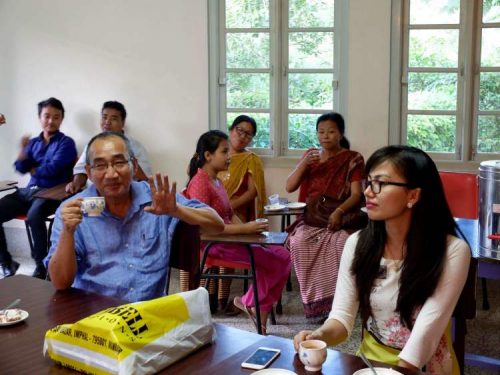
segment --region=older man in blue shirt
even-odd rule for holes
[[[0,262],[4,277],[8,277],[14,275],[20,265],[13,260],[8,250],[2,224],[20,215],[27,215],[33,239],[34,246],[32,256],[36,263],[36,268],[32,276],[45,279],[46,270],[43,264],[43,260],[47,254],[47,231],[44,218],[54,213],[60,202],[33,197],[41,188],[49,188],[70,181],[72,176],[72,168],[78,155],[73,139],[63,134],[59,129],[64,118],[64,108],[61,102],[55,98],[50,98],[38,104],[38,113],[42,131],[39,136],[31,139],[24,137],[21,142],[21,151],[15,163],[16,170],[21,173],[30,173],[31,177],[27,186],[18,190],[14,193],[0,199]]]
[[[213,233],[222,232],[224,227],[223,221],[213,209],[195,200],[189,200],[176,193],[176,184],[169,185],[168,178],[158,174],[147,182],[133,182],[134,172],[137,168],[137,161],[132,153],[127,138],[121,133],[105,132],[94,137],[88,144],[86,158],[87,175],[94,184],[67,202],[57,211],[51,239],[53,244],[45,261],[54,286],[59,290],[72,286],[90,291],[131,301],[146,300],[158,297],[164,294],[173,231],[178,220],[200,226],[202,230]],[[107,205],[101,215],[96,217],[82,216],[81,205],[84,197],[103,196]]]

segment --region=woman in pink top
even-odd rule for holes
[[[337,283],[337,288],[329,318],[318,330],[298,332],[294,340],[296,348],[302,340],[312,338],[322,339],[332,345],[340,343],[351,334],[358,308],[363,322],[363,339],[359,349],[370,359],[415,370],[425,368],[429,374],[459,374],[459,367],[452,347],[450,331],[450,318],[467,279],[471,254],[467,243],[457,237],[457,227],[449,209],[437,169],[431,158],[424,152],[416,148],[407,146],[387,146],[375,152],[367,161],[365,171],[368,178],[364,192],[369,220],[367,228],[353,234],[347,241],[342,255]]]
[[[247,234],[260,233],[268,229],[267,223],[252,221],[243,224],[231,207],[230,201],[223,184],[217,177],[218,173],[227,169],[230,161],[229,152],[228,135],[215,129],[203,134],[198,140],[196,152],[190,162],[189,171],[190,180],[185,195],[192,199],[197,199],[214,208],[223,219],[225,224],[224,233],[229,234]],[[274,303],[280,298],[282,290],[287,280],[291,265],[289,252],[282,246],[266,246],[252,245],[257,272],[257,284],[263,333],[266,334],[266,324],[268,315]],[[232,261],[248,262],[248,254],[243,245],[233,244],[218,244],[211,247],[210,255]],[[255,314],[253,292],[251,286],[242,297],[235,297],[234,302],[235,306],[246,312],[255,323]]]

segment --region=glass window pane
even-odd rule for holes
[[[460,17],[460,0],[410,0],[410,24],[458,24]]]
[[[500,111],[500,73],[491,73],[480,73],[479,100],[479,110],[484,111],[491,110]]]
[[[458,44],[459,30],[410,30],[409,43],[409,67],[458,67]]]
[[[408,109],[413,110],[455,110],[457,98],[457,73],[409,73],[408,78]]]
[[[483,22],[486,23],[500,22],[500,2],[496,1],[483,1]]]
[[[288,122],[289,126],[288,139],[289,149],[305,149],[319,146],[316,133],[316,121],[319,116],[318,114],[289,114]]]
[[[248,115],[255,119],[257,126],[257,133],[253,139],[249,147],[256,148],[270,148],[270,113],[251,113],[253,112],[238,113],[230,112],[226,114],[227,120],[226,122],[228,131],[234,119],[238,116],[242,114]]]
[[[420,148],[426,151],[435,152],[455,152],[455,138],[456,120],[455,116],[425,115],[408,115],[407,122],[407,143],[412,146]]]
[[[269,28],[269,0],[226,0],[226,28]]]
[[[333,69],[333,32],[295,32],[293,33],[289,33],[289,68],[316,68]]]
[[[288,75],[289,81],[289,88],[288,92],[289,98],[289,108],[294,109],[333,109],[333,88],[332,86],[333,74],[325,73],[291,73]]]
[[[334,0],[289,0],[289,27],[334,27]]]
[[[482,29],[481,57],[481,67],[500,67],[500,29],[495,28]]]
[[[478,135],[477,148],[478,152],[487,153],[500,153],[500,116],[479,116],[478,121]]]
[[[227,58],[226,63],[228,68],[269,68],[269,50],[270,46],[269,41],[269,33],[228,33],[226,37]]]
[[[261,73],[227,73],[227,108],[270,108],[270,79],[269,74]]]

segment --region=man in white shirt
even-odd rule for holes
[[[124,129],[126,116],[126,110],[122,103],[115,101],[108,101],[103,104],[101,112],[101,121],[100,125],[103,132],[108,131],[119,132],[124,133]],[[138,181],[147,180],[148,176],[152,175],[152,170],[148,158],[146,150],[143,145],[131,137],[127,136],[133,153],[138,163],[138,167],[137,172],[134,177]],[[85,166],[86,162],[85,158],[87,146],[85,147],[73,170],[73,179],[66,187],[66,192],[73,194],[81,190],[86,185],[87,177]]]

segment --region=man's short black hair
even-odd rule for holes
[[[117,101],[108,101],[104,103],[102,108],[101,113],[105,110],[103,109],[109,108],[114,109],[120,112],[121,116],[123,121],[125,121],[127,113],[125,108],[123,104]]]
[[[40,117],[43,108],[50,107],[56,108],[62,112],[62,116],[64,119],[65,110],[61,101],[53,97],[49,97],[51,98],[45,100],[38,103],[38,116]]]

